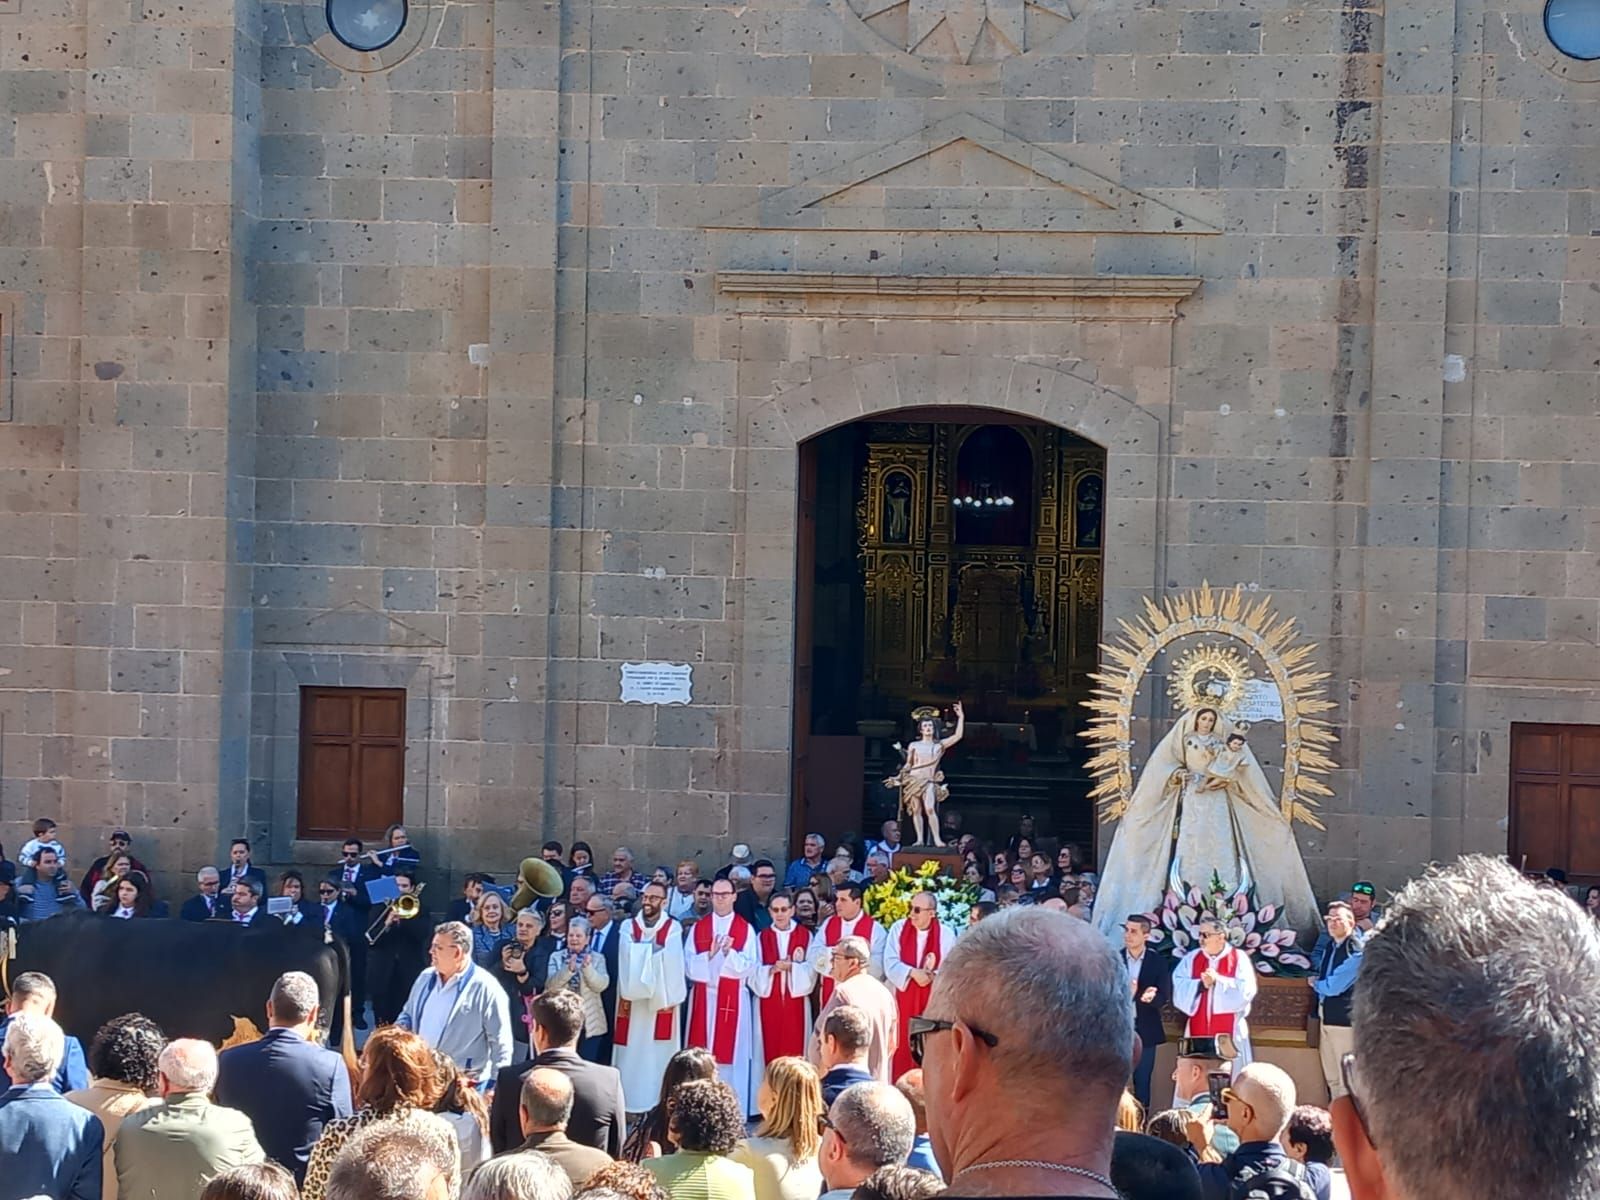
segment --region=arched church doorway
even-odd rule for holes
[[[1081,702],[1091,691],[1101,630],[1106,454],[1100,446],[1051,424],[991,410],[943,407],[896,411],[894,420],[862,419],[820,433],[799,445],[792,832],[796,847],[806,831],[875,833],[897,811],[898,795],[880,782],[900,766],[895,743],[909,741],[913,708],[965,704],[967,736],[945,761],[946,780],[963,829],[1001,844],[1029,814],[1040,837],[1078,843],[1092,858],[1096,828],[1086,772]]]

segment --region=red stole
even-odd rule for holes
[[[631,1010],[631,1001],[619,998],[614,1039],[616,1045],[628,1045]],[[658,1010],[655,1021],[653,1040],[664,1041],[672,1039],[674,1018],[676,1006],[666,1006]],[[664,949],[675,924],[671,918],[663,916],[660,931],[652,938],[657,948]],[[632,922],[632,932],[635,943],[644,940],[645,931],[641,921],[636,917]]]
[[[899,1037],[893,1060],[892,1077],[896,1079],[915,1066],[909,1047],[909,1024],[912,1017],[921,1015],[925,1010],[931,994],[931,985],[923,986],[911,978],[904,989],[896,991],[895,995],[899,1018]],[[898,950],[901,961],[920,970],[924,964],[916,955],[918,931],[908,917],[901,928]],[[928,930],[924,956],[932,954],[935,968],[942,962],[942,945],[943,927],[936,919]]]
[[[758,999],[763,1037],[763,1052],[767,1062],[782,1056],[805,1057],[807,1035],[806,996],[791,994],[787,974],[774,972],[772,988],[768,996]],[[769,968],[780,959],[775,928],[770,927],[759,935],[760,962]],[[790,936],[788,960],[792,961],[796,950],[800,951],[803,960],[809,947],[810,933],[798,924],[792,924],[789,932]]]
[[[717,1012],[715,1042],[708,1046],[708,1023],[709,983],[694,982],[695,1002],[692,1009],[688,1045],[711,1049],[715,1061],[723,1065],[733,1064],[738,1032],[738,1021],[744,984],[742,980],[723,977],[716,981],[716,1006]],[[713,941],[713,916],[708,915],[695,923],[692,934],[695,953],[710,954]],[[747,944],[751,931],[749,923],[735,913],[728,935],[733,949],[742,952]]]
[[[1233,1036],[1236,1013],[1213,1013],[1212,1008],[1212,990],[1201,986],[1199,1004],[1194,1014],[1188,1020],[1186,1034],[1191,1037],[1212,1037],[1222,1034]],[[1231,947],[1217,960],[1214,970],[1219,977],[1235,978],[1237,970],[1237,951]],[[1206,955],[1202,952],[1195,955],[1192,967],[1192,978],[1199,980],[1206,970]]]
[[[845,930],[843,919],[837,915],[829,918],[822,926],[824,944],[831,949],[837,946],[845,936],[859,936],[867,942],[870,951],[872,943],[872,927],[875,920],[864,910],[849,929]],[[824,1006],[831,1000],[835,985],[831,976],[823,976],[821,999]]]

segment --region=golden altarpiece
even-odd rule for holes
[[[903,712],[910,703],[962,696],[993,720],[1018,720],[1025,710],[1055,709],[1070,725],[1077,701],[1089,694],[1099,638],[1104,497],[1104,454],[1099,448],[1050,425],[915,424],[876,425],[868,430],[864,485],[858,495],[857,526],[865,580],[863,694],[869,710]]]

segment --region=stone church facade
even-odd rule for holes
[[[36,813],[55,815],[81,844],[122,823],[163,870],[193,869],[242,831],[265,863],[328,862],[331,848],[300,805],[307,740],[343,735],[305,721],[306,688],[361,688],[396,698],[405,736],[382,770],[403,772],[403,818],[434,865],[505,867],[547,837],[631,843],[653,862],[740,841],[782,852],[790,837],[798,445],[843,422],[943,406],[1044,420],[1105,448],[1104,627],[1156,596],[1209,581],[1267,591],[1320,645],[1342,744],[1324,831],[1300,835],[1319,892],[1364,876],[1394,884],[1426,861],[1513,844],[1511,726],[1600,723],[1600,354],[1591,325],[1600,313],[1600,67],[1555,49],[1536,3],[1445,6],[1097,0],[757,0],[753,3],[376,0],[370,13],[405,18],[389,45],[356,51],[331,26],[368,5],[208,0],[0,0],[0,826],[13,849]],[[623,661],[693,663],[693,702],[671,707],[618,703]],[[1553,802],[1580,827],[1584,763],[1572,763]]]

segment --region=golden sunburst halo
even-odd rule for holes
[[[1231,646],[1207,643],[1184,651],[1171,665],[1168,688],[1174,706],[1180,712],[1210,704],[1225,713],[1232,711],[1243,700],[1246,684],[1255,676],[1247,658]]]
[[[1282,702],[1285,749],[1280,805],[1285,820],[1325,828],[1315,813],[1319,798],[1333,795],[1323,778],[1337,766],[1330,749],[1338,740],[1324,716],[1336,707],[1323,693],[1328,673],[1316,670],[1312,658],[1316,646],[1302,641],[1294,618],[1274,615],[1269,597],[1247,601],[1242,586],[1216,590],[1204,581],[1199,588],[1156,603],[1146,597],[1143,617],[1120,621],[1121,637],[1102,645],[1102,669],[1094,674],[1095,694],[1083,704],[1092,714],[1089,727],[1080,734],[1090,741],[1093,753],[1086,766],[1097,782],[1090,794],[1104,823],[1124,815],[1133,793],[1132,716],[1138,688],[1158,654],[1183,638],[1206,635],[1212,642],[1184,653],[1173,666],[1173,699],[1182,708],[1195,707],[1188,699],[1203,680],[1222,678],[1240,696],[1250,675],[1247,654],[1216,642],[1219,638],[1237,642],[1262,662]],[[1235,659],[1242,670],[1235,685]]]

